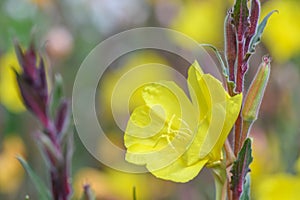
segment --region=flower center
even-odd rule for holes
[[[176,116],[177,115],[173,114],[170,120],[166,122],[167,124],[167,129],[164,131],[162,133],[158,138],[153,148],[157,147],[157,146],[162,139],[165,139],[170,146],[174,149],[175,149],[174,145],[172,144],[172,140],[175,138],[179,140],[183,140],[191,137],[192,135],[192,131],[189,127],[188,123],[181,118],[176,117]],[[178,122],[180,128],[173,129],[175,128],[172,127],[178,127]],[[177,123],[175,123],[175,120],[177,120]]]

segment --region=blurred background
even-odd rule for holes
[[[37,48],[46,58],[50,77],[57,72],[63,75],[66,95],[71,98],[73,84],[78,68],[90,51],[99,43],[112,35],[131,28],[153,26],[170,28],[186,34],[201,43],[211,43],[223,52],[223,21],[227,11],[233,5],[233,0],[60,0],[0,0],[0,199],[23,199],[27,193],[33,199],[37,199],[35,189],[15,158],[18,154],[26,158],[36,172],[46,181],[48,179],[42,157],[31,134],[40,127],[30,113],[26,112],[19,98],[12,68],[20,70],[13,49],[13,40],[17,38],[25,48],[31,40],[35,41]],[[260,115],[251,132],[254,142],[254,161],[251,165],[252,173],[252,199],[262,200],[275,199],[299,199],[300,177],[300,23],[300,0],[263,0],[262,5],[262,17],[275,8],[280,14],[274,14],[270,19],[262,39],[262,43],[257,48],[256,55],[251,58],[250,69],[246,77],[246,89],[254,75],[263,55],[269,54],[272,58],[272,69],[270,79],[262,105]],[[128,174],[116,171],[101,164],[88,153],[75,132],[75,150],[73,162],[73,171],[74,199],[78,199],[82,192],[82,186],[89,182],[98,199],[109,200],[132,199],[132,191],[135,186],[138,199],[172,200],[193,199],[214,199],[214,187],[212,177],[208,170],[203,170],[196,179],[186,184],[178,184],[157,179],[149,174]],[[124,55],[109,67],[100,81],[98,95],[99,120],[111,141],[123,148],[123,132],[115,125],[110,108],[111,94],[115,84],[125,72],[138,65],[155,62],[170,65],[185,75],[189,64],[165,52],[151,50],[141,50]],[[159,76],[167,80],[174,80],[171,74],[160,74],[151,71],[147,76]],[[99,151],[109,154],[109,150],[99,140]],[[128,79],[123,91],[126,97],[126,87],[133,83]],[[120,98],[120,108],[127,103]]]

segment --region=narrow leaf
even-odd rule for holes
[[[220,61],[218,62],[220,62],[224,77],[225,77],[227,84],[228,87],[230,87],[229,91],[233,91],[233,88],[235,88],[235,84],[234,82],[230,80],[228,68],[225,64],[220,53],[217,49],[217,48],[210,44],[203,44],[200,46],[208,47],[212,49],[216,55],[218,60]]]
[[[252,38],[250,42],[250,44],[248,54],[252,54],[256,51],[255,50],[256,45],[260,43],[262,34],[265,28],[268,21],[268,20],[273,13],[275,12],[279,13],[278,12],[277,10],[275,10],[271,11],[267,16],[266,15],[260,24],[259,25],[255,34]]]
[[[218,52],[217,48],[210,44],[203,44],[200,46],[208,47],[212,49],[216,55],[219,62],[220,62],[223,73],[226,78],[228,78],[228,71],[226,66],[219,51]]]
[[[252,143],[250,138],[247,138],[245,141],[241,150],[238,154],[237,159],[233,164],[233,166],[231,170],[232,175],[231,180],[231,188],[235,194],[236,194],[239,198],[243,190],[244,185],[246,180],[246,176],[248,172],[250,172],[249,166],[253,160],[252,153],[251,143]]]
[[[50,192],[44,184],[44,183],[38,176],[31,168],[28,164],[23,158],[19,157],[17,157],[17,158],[29,176],[31,180],[36,188],[38,192],[39,198],[41,200],[52,200]]]

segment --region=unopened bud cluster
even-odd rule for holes
[[[48,87],[46,73],[43,58],[37,55],[33,45],[31,45],[29,49],[23,52],[19,44],[16,41],[15,48],[19,63],[22,68],[22,73],[16,73],[18,84],[23,101],[27,109],[39,120],[43,127],[43,131],[38,131],[35,135],[48,162],[49,172],[51,180],[52,192],[53,199],[58,200],[65,200],[69,199],[71,193],[70,178],[70,164],[72,152],[71,142],[70,144],[65,136],[66,129],[67,129],[70,116],[69,113],[69,105],[67,100],[61,97],[56,97],[58,102],[59,102],[54,113],[51,113],[50,109],[53,104],[54,100],[53,90],[48,91]]]

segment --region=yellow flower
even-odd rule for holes
[[[279,61],[285,61],[289,59],[294,56],[299,55],[300,49],[300,36],[299,38],[300,30],[300,21],[297,19],[300,19],[300,15],[299,8],[300,10],[300,5],[299,1],[291,0],[284,0],[286,1],[278,0],[272,0],[274,1],[269,1],[263,4],[263,11],[262,16],[264,16],[270,11],[275,9],[279,10],[279,14],[275,14],[271,17],[265,30],[262,38],[265,43],[270,51],[272,56]]]
[[[295,176],[284,173],[279,173],[281,174],[277,174],[269,176],[269,177],[262,180],[258,183],[258,190],[255,196],[257,200],[279,200],[288,199],[292,200],[299,199],[300,177]]]
[[[0,151],[0,169],[1,167],[0,174],[0,193],[11,193],[16,192],[16,191],[19,187],[23,179],[24,169],[23,171],[22,167],[16,158],[17,155],[24,155],[25,153],[25,149],[24,145],[22,141],[19,137],[13,136],[4,139],[2,148]]]
[[[225,14],[224,12],[225,6],[224,1],[217,0],[203,1],[197,1],[191,0],[189,1],[185,1],[178,15],[174,19],[173,23],[171,24],[171,28],[179,31],[191,37],[197,41],[201,43],[215,43],[222,40],[222,36],[223,28],[223,22]]]
[[[132,88],[141,83],[154,80],[161,79],[171,79],[171,74],[165,73],[164,72],[160,73],[157,72],[148,67],[143,67],[143,70],[134,70],[134,78],[121,79],[123,75],[130,73],[130,71],[135,69],[136,67],[151,63],[157,63],[167,65],[167,61],[162,57],[154,52],[148,51],[144,52],[135,52],[129,56],[122,60],[121,69],[109,71],[103,78],[103,81],[101,81],[100,86],[99,98],[100,102],[100,107],[107,108],[111,106],[112,102],[112,98],[115,90],[115,92],[118,96],[123,98],[117,98],[117,103],[113,105],[115,109],[120,116],[128,112],[128,98],[132,92]],[[112,115],[109,113],[110,109],[104,109],[105,115],[106,116]],[[120,79],[124,82],[119,83]]]
[[[300,156],[296,162],[295,167],[295,169],[298,173],[300,176]]]
[[[18,63],[17,59],[13,51],[11,51],[0,58],[0,103],[4,105],[9,111],[15,112],[19,112],[25,110],[25,108],[20,97],[19,91],[14,71],[12,70],[14,69],[19,72],[20,71],[20,67]]]
[[[146,84],[137,90],[133,96],[135,97],[139,95],[144,100],[143,104],[135,108],[128,122],[124,138],[126,149],[126,161],[140,165],[146,165],[147,169],[158,178],[180,182],[187,182],[196,176],[205,165],[209,167],[219,162],[222,158],[222,147],[239,113],[242,100],[242,94],[230,97],[223,87],[220,81],[208,74],[204,74],[196,61],[190,68],[188,74],[188,85],[191,101],[180,87],[177,86],[174,82],[164,81]]]
[[[82,194],[84,184],[89,184],[93,193],[96,197],[96,199],[113,199],[132,200],[132,192],[134,187],[136,187],[136,192],[138,197],[141,196],[145,199],[158,199],[155,196],[159,195],[159,197],[166,195],[170,195],[172,192],[174,187],[171,183],[165,182],[160,181],[151,177],[146,174],[132,174],[126,173],[111,169],[105,168],[104,170],[100,170],[93,168],[81,168],[76,174],[74,178],[74,195],[75,199],[79,199]],[[163,187],[163,193],[161,190]]]

